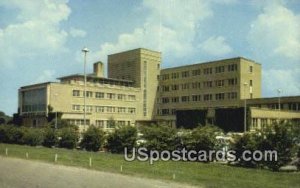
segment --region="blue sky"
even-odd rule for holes
[[[252,59],[262,64],[263,70],[263,77],[262,96],[267,97],[277,95],[276,89],[282,88],[282,95],[300,95],[300,1],[296,0],[285,1],[281,0],[268,1],[252,0],[189,0],[185,1],[175,0],[155,0],[151,1],[123,0],[95,0],[91,1],[83,0],[75,0],[71,1],[63,0],[0,0],[0,109],[10,115],[17,111],[17,93],[20,86],[49,81],[54,81],[58,77],[68,74],[83,72],[83,58],[81,50],[85,45],[91,50],[88,56],[88,70],[92,72],[92,63],[99,60],[106,63],[108,54],[141,47],[161,51],[163,56],[162,67],[169,67],[231,57],[240,56]]]

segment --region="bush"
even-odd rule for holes
[[[48,147],[56,146],[58,142],[58,138],[55,130],[50,128],[46,128],[44,131],[44,140],[42,144],[43,146]]]
[[[288,129],[289,126],[286,124],[276,124],[271,128],[266,130],[265,133],[265,137],[259,145],[260,145],[258,149],[264,151],[269,150],[273,150],[277,151],[277,161],[265,161],[263,164],[274,171],[278,171],[280,167],[281,167],[288,164],[291,160],[294,154],[293,153],[294,147],[296,146],[293,141],[294,139],[291,132]]]
[[[123,153],[124,151],[125,146],[129,152],[132,151],[133,147],[135,147],[137,138],[137,129],[134,127],[128,126],[124,126],[116,129],[113,133],[109,134],[107,140],[107,144],[106,146],[109,151],[113,153]]]
[[[42,145],[44,138],[43,131],[42,129],[30,128],[28,129],[26,129],[24,133],[23,139],[23,143],[27,145],[34,146]]]
[[[217,142],[216,137],[218,134],[222,134],[223,132],[220,128],[213,126],[202,126],[204,127],[199,127],[192,130],[191,134],[187,137],[183,138],[183,145],[189,150],[190,150],[201,151],[199,150],[207,151],[216,149],[215,146]]]
[[[0,125],[0,143],[5,143],[7,140],[7,126],[3,125]]]
[[[98,128],[94,126],[89,126],[89,127],[85,133],[83,134],[83,138],[80,144],[80,146],[88,151],[99,151],[100,147],[103,145],[104,139],[104,132]]]
[[[142,127],[142,130],[143,138],[147,141],[142,145],[147,148],[148,152],[150,150],[156,150],[160,151],[167,150],[171,151],[176,149],[178,144],[177,143],[177,137],[176,133],[177,133],[176,129],[169,127],[165,126],[154,125],[146,127]]]
[[[259,146],[263,139],[263,136],[260,134],[262,133],[248,133],[244,135],[237,138],[236,137],[236,141],[234,144],[232,150],[233,150],[237,153],[235,154],[239,165],[241,166],[248,167],[253,167],[251,168],[257,167],[259,166],[259,162],[256,161],[252,159],[253,160],[247,161],[249,160],[244,160],[242,157],[243,152],[247,150],[253,152],[256,150],[258,150]]]
[[[77,131],[73,128],[69,128],[71,127],[67,128],[62,128],[60,131],[60,137],[61,137],[59,141],[59,147],[71,149],[73,149],[75,148],[78,141],[79,136]]]
[[[23,138],[23,137],[25,133],[25,128],[20,128],[12,126],[6,126],[7,130],[6,131],[6,136],[5,141],[6,143],[17,144],[22,144],[24,143]]]

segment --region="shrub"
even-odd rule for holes
[[[12,126],[7,126],[6,139],[5,143],[19,144],[23,144],[23,137],[25,133],[25,128],[20,128]]]
[[[207,126],[199,127],[192,130],[190,136],[183,139],[183,143],[186,147],[187,149],[192,150],[200,151],[201,150],[207,151],[210,150],[214,150],[217,142],[216,137],[218,134],[222,134],[223,132],[220,128],[213,126],[209,125]]]
[[[69,128],[71,127],[67,128],[62,128],[60,131],[60,137],[61,137],[59,141],[59,147],[71,149],[73,149],[75,148],[78,141],[79,136],[77,131],[73,128]]]
[[[124,151],[125,146],[129,152],[132,151],[133,147],[135,147],[137,138],[137,129],[134,127],[128,126],[124,126],[116,129],[113,133],[109,134],[107,140],[107,144],[106,146],[109,151],[113,153],[123,153]]]
[[[46,128],[44,131],[44,140],[42,144],[43,146],[48,147],[56,146],[58,142],[58,138],[55,130],[50,128]]]
[[[7,130],[8,130],[7,126],[4,125],[0,125],[0,142],[3,143],[7,142],[8,138],[7,137]]]
[[[160,151],[164,150],[168,150],[170,151],[176,149],[177,145],[176,140],[177,142],[177,138],[176,133],[177,133],[176,129],[169,127],[165,126],[153,125],[152,126],[144,127],[143,126],[141,132],[142,130],[143,138],[147,141],[142,145],[148,149],[146,150],[156,150]]]
[[[236,141],[232,147],[232,148],[236,153],[236,159],[239,165],[241,166],[248,167],[253,167],[251,168],[258,167],[259,165],[259,163],[253,159],[248,161],[248,160],[243,159],[242,155],[244,151],[248,150],[252,152],[253,152],[256,150],[258,150],[260,144],[263,139],[263,136],[259,133],[248,133],[244,135],[237,138],[236,137]]]
[[[277,151],[277,161],[264,161],[263,164],[274,171],[278,171],[280,167],[281,167],[288,164],[291,160],[294,154],[293,153],[294,147],[296,146],[293,141],[293,134],[288,129],[288,125],[286,124],[277,124],[277,123],[265,131],[265,137],[259,145],[260,145],[258,149],[264,151],[269,150],[273,150]]]
[[[28,130],[27,128],[25,132],[24,133],[23,139],[23,143],[27,145],[34,146],[42,145],[44,138],[43,131],[42,129],[30,128]]]
[[[99,150],[102,145],[104,141],[104,132],[98,128],[94,126],[89,126],[89,127],[85,133],[83,134],[83,138],[80,144],[80,146],[88,151],[95,151],[95,152]]]

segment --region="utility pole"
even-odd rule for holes
[[[244,133],[246,133],[247,129],[247,115],[246,112],[247,114],[247,109],[246,94],[246,88],[248,84],[246,81],[244,84]]]
[[[85,132],[86,122],[86,84],[87,80],[86,73],[86,60],[87,54],[89,51],[89,49],[85,47],[85,48],[82,49],[82,51],[84,54],[84,130]]]

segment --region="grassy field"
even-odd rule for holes
[[[16,145],[0,144],[0,156],[5,157],[6,155],[6,148],[8,148],[8,157],[22,158],[26,159],[26,153],[28,153],[28,158],[32,160],[37,160],[50,163],[54,163],[55,153],[58,157],[56,164],[89,168],[96,170],[104,171],[151,178],[175,181],[178,182],[207,187],[228,187],[232,188],[239,187],[262,187],[266,188],[287,187],[300,187],[300,173],[293,173],[273,172],[265,170],[239,168],[218,164],[207,164],[196,162],[165,162],[159,161],[150,166],[149,162],[138,162],[140,161],[127,162],[124,160],[123,155],[104,153],[93,153],[81,151],[61,149],[52,149],[41,147],[33,147]],[[92,167],[89,166],[89,158],[92,157]],[[173,174],[175,174],[175,179],[173,179]]]

